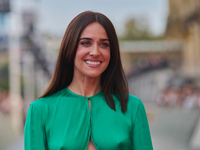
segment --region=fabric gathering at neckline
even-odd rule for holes
[[[70,88],[66,87],[67,92],[68,92],[73,95],[77,97],[90,99],[95,97],[99,95],[104,91],[102,90],[94,95],[92,96],[86,97],[75,93],[68,89]]]

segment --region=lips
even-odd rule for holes
[[[86,62],[85,60],[86,64],[93,65],[99,65],[103,62],[99,61],[92,61],[86,60]]]

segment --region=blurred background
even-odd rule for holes
[[[99,1],[91,0],[75,0],[71,1],[67,0],[0,0],[0,150],[23,150],[23,130],[27,112],[30,104],[41,95],[47,86],[51,77],[55,64],[61,41],[68,23],[79,13],[86,10],[98,11],[108,16],[115,26],[120,42],[121,57],[130,88],[130,93],[140,97],[145,105],[151,131],[154,150],[200,150],[200,47],[200,0],[103,0]]]

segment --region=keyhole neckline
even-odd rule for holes
[[[103,90],[102,90],[94,95],[89,97],[86,97],[75,93],[69,90],[67,86],[66,88],[67,92],[68,92],[73,95],[77,97],[89,99],[87,100],[91,99],[90,100],[95,97],[103,93]]]

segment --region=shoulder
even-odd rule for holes
[[[57,101],[64,96],[65,96],[66,98],[67,94],[65,87],[64,89],[62,89],[59,91],[48,96],[42,97],[38,99],[37,99],[30,104],[30,106],[39,108],[44,107],[50,105],[54,104],[53,105],[57,102],[55,101]]]
[[[145,110],[144,105],[141,99],[133,95],[129,94],[128,97],[127,110],[132,112],[135,111],[133,112],[144,111]]]
[[[128,95],[128,105],[138,105],[143,104],[140,98],[137,97],[133,95],[129,94]]]
[[[136,110],[137,110],[137,109],[139,105],[143,105],[143,104],[140,98],[137,97],[133,95],[129,94],[125,95],[128,96],[127,109],[127,111],[131,111],[129,112]],[[121,110],[121,106],[119,98],[115,95],[112,95],[114,101],[117,109],[118,107],[119,109],[120,110]]]

